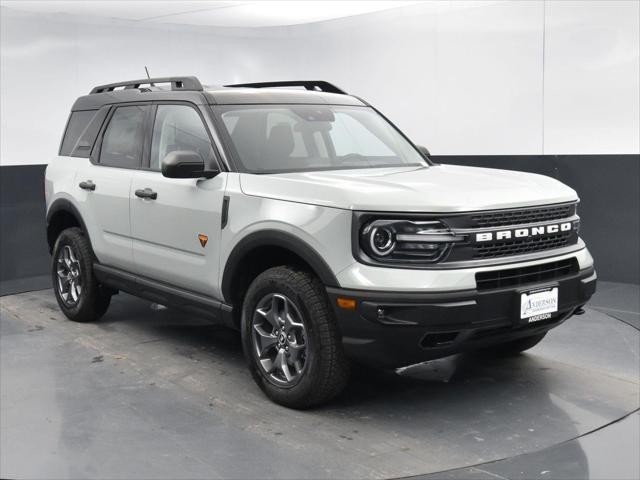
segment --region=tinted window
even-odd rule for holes
[[[169,153],[173,151],[193,151],[198,153],[207,165],[213,154],[211,143],[205,127],[198,113],[191,107],[184,105],[158,105],[153,133],[150,160],[150,168],[154,170],[160,170],[161,160]]]
[[[145,117],[149,107],[147,106],[124,106],[116,109],[107,127],[103,137],[99,162],[108,166],[135,168],[139,166],[141,156],[144,133],[144,125]]]
[[[104,106],[94,116],[79,138],[76,144],[73,148],[70,155],[73,157],[89,158],[96,139],[102,125],[107,116],[110,106]]]
[[[76,111],[71,113],[63,139],[59,154],[62,156],[70,156],[79,139],[93,118],[97,110],[93,110],[89,111]]]

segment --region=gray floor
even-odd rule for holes
[[[612,287],[609,297],[596,298],[596,307],[551,332],[545,341],[525,355],[506,360],[461,355],[406,369],[401,374],[361,373],[337,402],[316,411],[298,412],[278,407],[264,398],[244,368],[238,335],[173,311],[153,311],[146,301],[119,294],[105,318],[97,324],[77,324],[64,320],[49,289],[0,298],[0,478],[388,478],[442,472],[436,478],[604,478],[608,462],[616,462],[618,479],[639,477],[638,456],[621,447],[638,445],[638,415],[618,421],[640,407],[639,331],[604,312],[625,309],[627,304],[614,302],[619,285]]]
[[[630,284],[610,282],[598,282],[597,292],[589,303],[589,306],[640,329],[640,286],[636,284]]]
[[[463,480],[470,479],[481,480],[514,479],[530,480],[537,479],[571,480],[576,479],[637,480],[640,476],[640,468],[638,456],[640,449],[640,414],[636,411],[628,416],[594,432],[543,450],[477,466],[415,477],[414,480]]]

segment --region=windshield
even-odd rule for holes
[[[426,164],[419,152],[390,124],[370,107],[309,105],[235,105],[213,107],[225,128],[228,139],[243,172],[266,173],[406,166],[422,166]]]

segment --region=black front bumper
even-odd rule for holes
[[[543,283],[483,291],[469,290],[441,293],[409,293],[351,290],[327,287],[330,302],[333,306],[343,339],[344,348],[348,355],[365,364],[383,367],[400,367],[461,352],[482,348],[520,338],[543,333],[565,321],[587,302],[595,291],[596,277],[594,269],[589,268],[561,279]],[[549,319],[531,323],[519,319],[520,297],[521,292],[547,286],[557,286],[559,309]],[[337,301],[338,297],[357,300],[355,310],[339,308]]]

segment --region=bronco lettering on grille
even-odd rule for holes
[[[520,238],[526,238],[549,234],[555,234],[561,232],[567,232],[572,230],[573,226],[572,222],[563,222],[563,223],[523,228],[475,233],[475,242],[483,242],[505,240]]]

